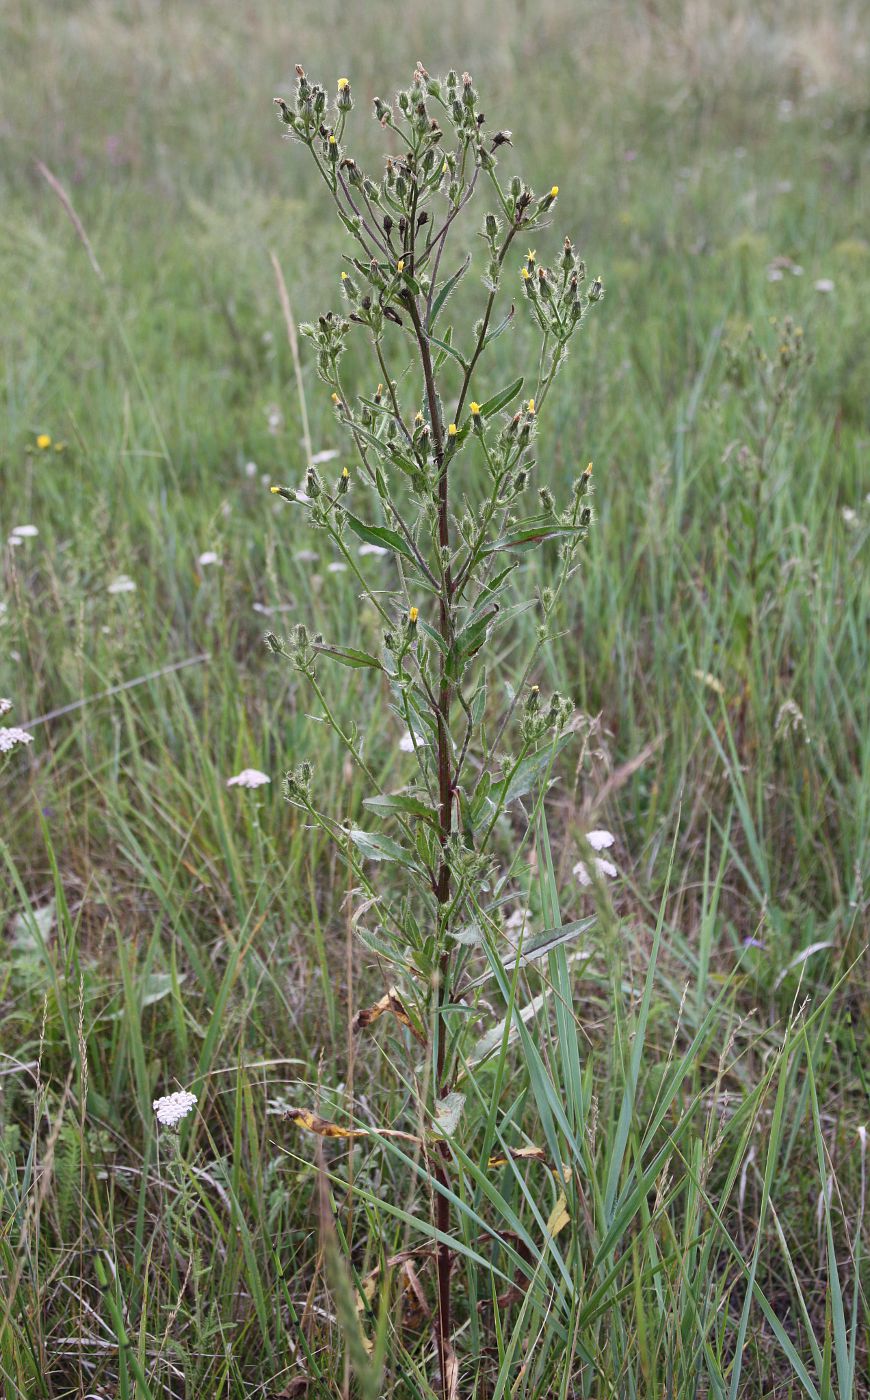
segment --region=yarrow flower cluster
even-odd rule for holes
[[[169,1127],[176,1127],[193,1109],[197,1102],[197,1095],[189,1091],[181,1090],[154,1100],[152,1106],[160,1124]]]
[[[33,735],[20,727],[0,727],[0,753],[7,753],[19,746],[25,746],[33,742]]]
[[[613,846],[615,839],[611,832],[604,830],[594,830],[587,833],[585,839],[593,851],[602,851]],[[593,859],[593,866],[598,873],[609,878],[615,878],[618,874],[617,868],[612,861],[596,855]],[[588,887],[592,885],[593,879],[588,863],[580,859],[573,867],[573,872],[581,886]]]
[[[227,787],[236,786],[254,789],[271,782],[271,777],[259,770],[251,768],[246,768],[227,780]]]

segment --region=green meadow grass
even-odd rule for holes
[[[555,389],[540,433],[539,474],[562,487],[593,459],[597,524],[543,684],[569,692],[585,720],[538,815],[518,876],[536,930],[595,914],[590,935],[519,973],[482,960],[481,1036],[539,997],[538,1009],[469,1073],[467,1113],[454,1150],[457,1347],[462,1397],[856,1397],[869,1395],[864,1140],[870,1070],[867,910],[870,735],[867,674],[870,387],[866,5],[508,4],[393,6],[62,3],[10,2],[2,17],[0,296],[4,399],[0,436],[0,689],[35,742],[6,758],[0,784],[0,1392],[10,1397],[432,1395],[432,1332],[402,1304],[402,1268],[385,1260],[407,1248],[431,1303],[429,1185],[410,1148],[378,1132],[408,1125],[420,1055],[398,1025],[351,1037],[352,1012],[385,991],[385,975],[350,927],[347,871],[280,793],[283,770],[311,756],[320,808],[359,817],[364,794],[297,680],[262,644],[300,619],[347,645],[378,648],[378,619],[264,478],[298,485],[306,467],[297,384],[269,255],[278,255],[297,321],[337,303],[340,251],[324,196],[281,134],[270,99],[291,89],[294,61],[325,81],[352,76],[364,149],[370,97],[406,82],[418,56],[432,71],[467,66],[488,94],[488,121],[513,128],[525,172],[561,191],[548,248],[569,232],[607,291]],[[812,357],[756,499],[744,452],[753,400],[727,378],[728,349],[750,329],[775,357],[784,316],[799,322]],[[387,694],[355,672],[322,672],[338,719],[359,723],[376,776],[398,787],[408,771]],[[613,830],[621,875],[609,899],[583,892],[570,872],[589,824]],[[302,381],[313,446],[353,460],[302,342]],[[368,1130],[373,1140],[318,1144],[283,1115],[299,1106]],[[182,1086],[200,1098],[178,1138],[156,1131],[151,1099]],[[495,345],[489,392],[516,375],[533,341],[518,324]],[[87,252],[37,160],[68,192],[97,264]],[[531,633],[520,618],[502,659],[518,675]],[[256,793],[225,786],[246,765],[272,776]],[[488,1160],[527,1142],[543,1147],[547,1163]],[[524,555],[518,598],[553,561]],[[553,1235],[562,1166],[570,1168],[563,1226]],[[500,838],[507,865],[517,835],[506,820]],[[40,532],[14,547],[6,539],[22,523]]]

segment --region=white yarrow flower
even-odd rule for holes
[[[835,287],[834,281],[829,278],[820,278],[814,282],[814,289],[818,292],[824,294],[829,294],[833,292]]]
[[[107,592],[112,595],[117,595],[136,591],[137,586],[133,579],[125,574],[121,574],[108,585]]]
[[[342,561],[332,561],[327,566],[327,572],[335,574],[344,572],[348,569],[346,563]]]
[[[270,776],[258,770],[251,768],[246,768],[227,780],[227,786],[237,786],[254,789],[271,782]]]
[[[35,538],[40,534],[37,526],[30,524],[17,526],[12,528],[10,539],[16,539]]]
[[[188,1091],[177,1091],[154,1100],[152,1106],[161,1125],[169,1127],[175,1127],[192,1111],[197,1102],[197,1095]]]
[[[606,830],[601,829],[592,831],[586,834],[586,840],[594,851],[601,851],[610,848],[614,843],[615,839],[612,833]],[[592,884],[593,878],[587,862],[580,860],[573,866],[573,872],[581,886],[588,887]],[[618,873],[617,867],[609,860],[603,857],[596,856],[593,861],[595,869],[601,874],[614,879]]]
[[[221,560],[217,552],[212,550],[202,552],[198,557],[198,564],[203,567],[220,564]]]
[[[0,727],[0,753],[10,752],[19,745],[23,746],[33,742],[33,735],[25,730],[14,727]]]
[[[340,449],[326,449],[317,452],[311,457],[311,465],[318,465],[334,459],[340,456]]]
[[[370,556],[382,556],[389,553],[388,549],[374,543],[366,543],[360,546],[358,552],[361,557]]]
[[[7,698],[0,698],[0,716],[7,714],[12,710],[13,706],[12,701]]]

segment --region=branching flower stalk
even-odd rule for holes
[[[569,238],[551,268],[531,248],[515,263],[514,245],[547,227],[559,193],[555,185],[539,196],[517,175],[501,182],[497,154],[513,145],[510,131],[488,131],[470,75],[433,79],[419,63],[409,86],[391,104],[375,98],[374,113],[393,151],[376,179],[369,176],[344,146],[353,103],[349,81],[341,78],[333,100],[298,67],[295,100],[275,99],[288,135],[308,149],[352,244],[339,279],[345,306],[299,329],[314,343],[318,373],[330,389],[335,415],[356,446],[360,503],[350,503],[355,482],[346,467],[331,487],[311,463],[302,488],[272,487],[274,493],[303,507],[313,527],[326,531],[384,626],[380,655],[325,640],[300,624],[287,644],[270,633],[266,640],[308,679],[332,728],[372,788],[363,805],[379,820],[393,824],[396,837],[341,824],[316,810],[308,762],[287,775],[284,793],[337,842],[352,868],[375,930],[359,928],[363,940],[396,967],[415,1033],[428,1041],[431,1068],[427,1124],[436,1207],[437,1345],[442,1395],[453,1393],[456,1364],[451,1344],[450,1135],[438,1106],[455,1097],[468,1016],[451,1016],[452,989],[474,947],[456,935],[472,917],[498,930],[502,889],[493,850],[503,814],[546,775],[571,723],[572,703],[555,693],[546,701],[528,679],[555,626],[557,599],[574,572],[591,520],[591,464],[576,476],[569,501],[559,509],[550,485],[541,486],[536,510],[524,506],[532,482],[538,421],[573,336],[604,291],[599,279],[590,282]],[[414,776],[401,791],[386,794],[376,781],[357,727],[338,722],[316,672],[325,659],[380,674],[389,687],[395,712],[412,737]],[[483,313],[467,337],[457,326],[442,326],[450,300],[472,265],[471,252],[441,274],[471,198],[488,192],[491,202],[478,231],[485,261]],[[530,395],[521,377],[484,399],[481,390],[485,352],[515,321],[518,294],[542,337]],[[486,676],[495,632],[531,606],[538,610],[536,642],[519,681]],[[373,353],[377,388],[351,394],[339,369],[352,327],[360,327]],[[531,600],[516,599],[520,555],[531,550],[553,551],[552,581]],[[371,584],[347,544],[352,537],[393,556],[397,580],[390,594]],[[369,860],[393,869],[399,879],[375,883],[365,872]],[[489,481],[482,500],[472,501],[469,481]],[[479,468],[456,478],[463,453]],[[496,320],[496,305],[504,292],[510,307]]]

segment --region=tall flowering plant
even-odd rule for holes
[[[500,874],[495,853],[506,814],[523,816],[522,798],[539,789],[570,729],[573,705],[559,694],[544,696],[534,682],[535,666],[555,631],[557,600],[575,571],[591,523],[591,464],[579,473],[561,503],[534,460],[539,423],[572,338],[602,294],[567,237],[549,266],[526,244],[550,223],[559,192],[556,184],[539,196],[518,174],[502,180],[498,160],[513,143],[510,130],[489,131],[470,75],[434,78],[418,63],[410,84],[391,104],[376,97],[373,109],[390,151],[378,173],[367,174],[345,144],[353,100],[349,80],[341,78],[333,98],[298,67],[295,101],[275,100],[288,135],[306,149],[331,195],[349,241],[340,278],[343,306],[300,328],[315,347],[317,369],[330,391],[336,419],[354,443],[356,465],[329,482],[311,463],[302,489],[275,485],[273,492],[303,508],[312,527],[327,532],[383,626],[377,655],[313,634],[301,623],[286,643],[271,634],[266,641],[300,670],[368,786],[364,824],[346,824],[318,809],[309,762],[287,773],[285,795],[336,841],[353,869],[363,914],[357,923],[364,942],[395,969],[396,985],[357,1025],[390,1011],[426,1049],[421,1144],[434,1196],[437,1306],[435,1330],[442,1394],[452,1391],[456,1372],[451,1343],[451,1141],[459,1129],[470,1020],[457,988],[481,944],[496,956],[510,872]],[[320,678],[327,662],[373,672],[383,681],[407,738],[408,780],[396,791],[381,790],[359,731],[336,719]],[[484,393],[489,348],[525,313],[540,339],[531,374]],[[468,326],[450,321],[451,299],[474,265],[463,234],[474,197],[488,205],[475,230],[483,289],[480,319]],[[498,676],[495,638],[531,607],[537,611],[536,630],[520,673]],[[374,362],[371,388],[353,390],[341,376],[345,349],[356,334],[366,342]],[[522,555],[545,550],[545,577],[532,600],[517,598]],[[362,560],[386,550],[395,564],[391,590],[368,579]],[[323,1131],[322,1119],[300,1111],[300,1126]]]

